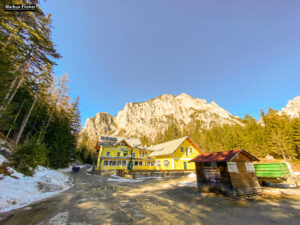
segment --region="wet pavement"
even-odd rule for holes
[[[84,171],[77,174],[70,175],[74,181],[74,187],[63,193],[55,197],[41,201],[20,209],[0,214],[0,224],[15,225],[33,224],[46,225],[58,225],[118,224],[227,224],[235,225],[250,224],[299,224],[300,218],[300,198],[288,198],[277,196],[260,197],[253,200],[234,199],[229,197],[219,196],[215,196],[212,194],[200,194],[195,188],[178,186],[179,182],[190,180],[196,178],[172,178],[150,179],[137,183],[125,183],[107,182],[107,177],[103,176],[89,175]]]

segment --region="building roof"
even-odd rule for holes
[[[135,147],[133,148],[138,147],[143,147],[141,141],[137,138],[124,138],[124,139],[120,141],[120,142],[124,140],[129,146],[130,147]]]
[[[235,157],[242,152],[249,157],[253,161],[258,161],[260,160],[246,151],[242,149],[236,149],[238,150],[225,151],[221,152],[209,153],[203,153],[199,155],[190,161],[191,162],[215,162],[230,161]]]
[[[139,147],[143,147],[141,142],[138,138],[134,138],[116,137],[100,135],[98,139],[98,146],[108,146],[106,147],[114,146],[118,145],[120,142],[125,141],[129,146],[130,147],[134,148]]]
[[[150,147],[150,150],[154,151],[149,155],[149,157],[156,156],[169,155],[173,154],[180,145],[187,139],[191,142],[194,147],[200,152],[200,150],[198,146],[194,144],[192,140],[187,136],[180,138],[166,142],[153,146]]]

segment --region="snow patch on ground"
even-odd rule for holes
[[[1,139],[0,140],[0,152],[8,153],[12,152],[10,150],[2,146],[3,145],[7,142]]]
[[[71,174],[72,170],[72,165],[68,165],[70,166],[67,168],[62,168],[57,170],[58,172],[62,172],[65,173],[70,172]]]
[[[70,172],[71,174],[72,170],[73,164],[72,166],[70,163],[69,167],[65,168],[58,169],[57,171],[65,173]],[[73,165],[75,166],[82,168],[86,166],[87,165]]]
[[[177,184],[181,187],[196,187],[197,189],[197,182],[195,181],[188,181],[184,182],[180,182]]]
[[[0,165],[1,165],[5,162],[7,162],[7,159],[3,156],[0,154]]]
[[[153,179],[161,179],[164,177],[140,177],[142,178],[138,178],[138,180],[142,180]]]
[[[107,181],[116,182],[127,182],[132,183],[139,182],[149,179],[158,179],[169,178],[167,177],[142,177],[135,179],[128,179],[114,175],[110,175],[111,178],[108,178]],[[194,173],[187,175],[188,178],[195,178],[196,176],[196,174]]]
[[[89,165],[89,168],[85,171],[88,172],[92,172],[93,168],[93,167]]]
[[[107,181],[114,182],[123,182],[132,183],[141,182],[142,180],[126,179],[122,177],[114,175],[109,176],[112,178],[108,178]]]
[[[2,180],[0,180],[0,212],[4,212],[19,208],[27,205],[33,202],[52,196],[68,189],[71,187],[69,177],[58,171],[39,166],[36,168],[35,173],[32,177],[21,174],[10,168],[9,169],[13,176],[17,177],[18,179],[13,178],[9,176],[4,176]]]
[[[196,176],[196,174],[195,173],[191,173],[186,177],[191,178],[195,178]]]

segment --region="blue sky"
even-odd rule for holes
[[[72,97],[80,96],[83,125],[87,117],[92,117],[98,112],[108,112],[113,116],[129,102],[140,102],[165,94],[177,95],[184,92],[192,96],[215,102],[234,115],[242,116],[248,112],[257,119],[260,109],[276,105],[276,110],[284,106],[279,104],[284,103],[300,94],[300,1],[259,0],[243,1],[238,0],[214,1],[191,0],[187,1],[177,0],[88,0],[49,0],[41,3],[45,12],[52,14],[54,28],[52,38],[63,58],[59,60],[54,72],[58,76],[68,72],[71,82],[71,91]]]

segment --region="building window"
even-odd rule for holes
[[[119,159],[117,162],[117,166],[121,166],[122,163]]]
[[[147,154],[149,153],[145,152],[145,156],[149,155]]]
[[[168,160],[164,160],[163,162],[165,167],[168,167],[169,163],[169,161]]]
[[[108,166],[108,161],[106,159],[103,164],[103,166]]]
[[[238,170],[236,162],[227,162],[228,171],[231,172],[238,172]]]
[[[139,166],[143,166],[143,161],[139,161]]]
[[[255,172],[255,170],[252,163],[250,162],[246,163],[245,162],[245,166],[248,172]]]
[[[109,161],[109,165],[111,166],[115,166],[116,165],[116,161]]]
[[[134,161],[134,165],[137,166],[138,166],[139,161],[138,163],[138,161]]]
[[[110,156],[110,152],[106,152],[106,156]]]
[[[157,166],[160,167],[160,160],[157,160],[156,163]]]
[[[186,154],[187,158],[189,155],[188,147],[185,148]]]
[[[122,161],[122,166],[126,166],[126,161]]]
[[[149,162],[148,160],[146,163],[146,166],[150,166],[151,164],[150,160]]]
[[[132,156],[134,159],[136,157],[136,153],[133,153]]]
[[[117,157],[120,157],[121,156],[121,152],[117,152]]]
[[[190,153],[193,153],[193,148],[191,146],[190,151]]]
[[[120,147],[120,150],[123,151],[124,151],[124,147]]]
[[[181,151],[183,154],[184,150],[184,147],[181,147]]]
[[[154,166],[155,164],[155,162],[153,160],[151,163],[151,166]]]

